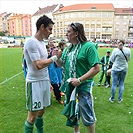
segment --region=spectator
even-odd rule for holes
[[[54,43],[54,40],[50,39],[48,43],[48,45],[50,48],[50,55],[52,55],[52,50],[56,47]]]
[[[24,78],[26,78],[27,72],[28,67],[27,69],[27,67],[26,60],[24,56],[24,47],[22,45],[22,66],[24,73]]]
[[[62,51],[67,47],[66,42],[60,41],[62,42],[59,42],[58,46]]]
[[[111,83],[107,83],[107,78],[106,73],[109,66],[108,62],[109,63],[110,54],[110,50],[107,50],[106,55],[102,57],[101,62],[100,62],[102,66],[102,69],[99,81],[98,82],[98,86],[100,86],[104,76],[105,76],[105,80],[103,85],[105,86]]]
[[[117,45],[117,48],[114,48],[114,49],[110,58],[110,60],[113,64],[111,73],[112,75],[112,81],[111,94],[111,98],[110,96],[109,101],[113,103],[115,99],[115,94],[118,81],[119,83],[119,90],[118,99],[118,103],[121,103],[123,101],[122,97],[124,90],[124,83],[128,68],[128,61],[129,61],[131,56],[131,52],[129,48],[125,47],[124,48],[124,44],[125,44],[123,40],[120,40]]]
[[[55,97],[57,101],[61,104],[63,104],[63,101],[61,99],[61,95],[60,92],[62,91],[59,90],[60,86],[60,81],[59,77],[58,77],[60,73],[59,72],[58,70],[57,72],[58,67],[55,62],[52,62],[48,67],[50,80],[51,84],[53,87]],[[58,49],[59,48],[54,48],[52,52],[52,56],[57,55]]]
[[[93,38],[92,41],[96,48],[97,50],[98,48],[98,43],[96,42],[96,38]]]

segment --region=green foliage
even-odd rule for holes
[[[2,32],[0,32],[0,36],[4,36],[6,35]]]
[[[22,49],[18,48],[14,49],[12,48],[10,49],[0,49],[0,83],[1,83],[7,79],[7,80],[18,73],[20,73],[19,75],[6,82],[2,84],[0,84],[0,133],[23,133],[24,131],[24,123],[27,117],[27,112],[25,108],[25,81],[24,76],[22,72],[21,62],[22,56]],[[120,105],[119,103],[118,105],[117,98],[114,103],[110,103],[108,99],[109,99],[110,95],[110,88],[106,89],[104,86],[98,87],[97,85],[100,74],[100,73],[94,78],[95,82],[95,86],[93,87],[94,105],[96,115],[97,119],[96,126],[96,133],[132,133],[133,131],[133,96],[132,98],[133,92],[133,70],[132,72],[133,64],[133,56],[132,54],[131,60],[129,63],[128,75],[127,75],[125,83],[125,88],[123,97],[123,101]],[[73,132],[73,129],[65,126],[66,121],[66,117],[61,114],[61,112],[63,109],[63,105],[60,105],[53,97],[53,92],[51,95],[51,101],[52,103],[50,107],[46,108],[45,114],[44,117],[44,129],[45,133],[69,133]],[[99,55],[101,58],[105,54],[107,49],[105,48],[100,48],[98,49]],[[86,133],[87,129],[83,126],[81,121],[81,133]],[[117,88],[116,95],[116,99],[118,95],[118,90]],[[132,50],[131,48],[132,52],[133,53],[133,48]],[[64,97],[61,98],[64,100]],[[35,133],[35,129],[34,128],[34,133]]]

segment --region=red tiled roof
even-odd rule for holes
[[[133,14],[133,8],[115,8],[115,14]]]
[[[9,17],[12,13],[9,13],[5,15],[5,18]]]
[[[45,8],[40,8],[37,12],[32,15],[33,16],[34,16],[45,13],[53,12],[57,6],[57,3],[56,5],[54,4],[55,5],[44,7]]]
[[[7,13],[5,12],[1,13],[0,12],[0,16],[5,15]]]
[[[19,19],[22,19],[24,17],[31,17],[31,15],[29,14],[17,14],[12,16],[7,20],[17,19],[15,18]]]
[[[109,3],[105,4],[106,3],[100,4],[102,3],[99,4],[96,3],[92,4],[77,4],[63,7],[58,10],[54,11],[57,12],[59,11],[62,12],[74,10],[91,10],[95,8],[95,10],[110,10],[114,11],[114,9],[113,4]]]

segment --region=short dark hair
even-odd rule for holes
[[[46,49],[50,48],[49,45],[46,45]]]
[[[66,44],[66,43],[62,41],[61,42],[60,41],[58,45],[61,49],[61,47],[64,47],[62,46]]]
[[[93,40],[96,41],[96,38],[94,36]]]
[[[124,46],[125,42],[124,40],[119,40],[118,44],[119,43],[121,42]]]
[[[86,42],[87,40],[86,36],[85,38],[85,33],[83,25],[80,23],[71,23],[70,25],[75,32],[78,32],[78,40],[81,42]]]
[[[49,24],[54,24],[54,23],[50,18],[45,15],[44,15],[42,16],[37,20],[36,24],[37,32],[39,30],[41,25],[44,24],[45,29]]]

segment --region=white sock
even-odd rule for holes
[[[76,131],[78,132],[73,132],[76,133],[80,133],[80,131]]]

